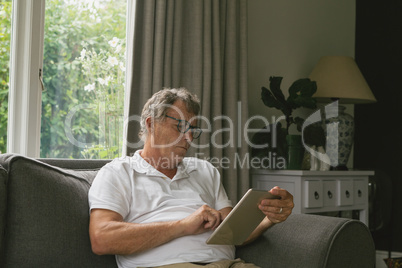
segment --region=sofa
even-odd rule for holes
[[[105,160],[34,159],[15,154],[1,154],[0,162],[0,267],[98,267],[116,267],[115,257],[111,255],[98,256],[92,252],[88,233],[89,217],[89,209],[87,199],[87,193],[98,170],[109,161]],[[375,267],[375,248],[368,228],[359,221],[349,219],[303,214],[293,214],[284,222],[273,226],[262,236],[251,244],[237,249],[236,256],[263,267],[304,267],[308,268],[341,267]]]

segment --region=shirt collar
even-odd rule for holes
[[[195,163],[194,158],[184,158],[182,162],[178,165],[177,170],[177,172],[174,178],[173,178],[174,180],[179,179],[186,178],[190,176],[189,174],[197,169]]]
[[[149,176],[164,176],[164,174],[160,172],[156,169],[150,164],[142,158],[140,154],[141,150],[137,150],[133,156],[132,157],[131,166],[136,172],[145,174]],[[178,165],[176,174],[174,178],[173,179],[175,180],[189,177],[189,174],[195,170],[196,170],[196,166],[195,159],[193,158],[186,158],[188,157],[184,158],[182,162]]]

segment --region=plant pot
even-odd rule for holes
[[[291,170],[301,170],[303,161],[304,153],[304,148],[302,142],[301,135],[288,135],[286,136],[287,148],[287,162],[286,169]]]

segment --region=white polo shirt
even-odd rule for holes
[[[90,209],[106,209],[114,211],[120,214],[126,222],[141,223],[172,221],[180,220],[190,215],[200,207],[205,204],[217,210],[227,207],[232,207],[232,203],[228,199],[221,182],[219,172],[209,162],[192,157],[184,158],[182,163],[178,167],[177,172],[173,179],[167,177],[153,167],[140,156],[138,150],[133,157],[124,157],[116,159],[102,168],[98,173],[89,191],[89,203]],[[150,267],[185,262],[211,262],[226,259],[234,259],[235,251],[234,246],[216,245],[209,245],[205,243],[212,231],[198,235],[184,236],[152,249],[136,254],[115,256],[119,267]]]

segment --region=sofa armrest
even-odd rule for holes
[[[375,247],[370,233],[366,225],[359,221],[341,218],[302,214],[293,214],[285,222],[275,225],[265,232],[265,234],[249,245],[237,249],[236,256],[248,262],[251,262],[262,267],[307,267],[311,268],[336,267],[375,267]]]

